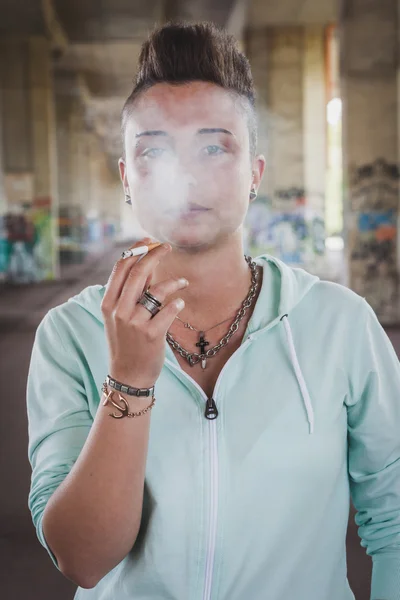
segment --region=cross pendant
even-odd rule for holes
[[[195,345],[200,348],[201,348],[201,354],[204,355],[205,353],[205,349],[209,344],[209,343],[205,338],[205,332],[200,330],[199,335],[199,342]],[[205,358],[204,357],[201,361],[201,365],[202,369],[206,368],[207,359]]]

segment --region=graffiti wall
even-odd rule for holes
[[[323,217],[320,212],[307,205],[305,190],[298,188],[292,188],[285,190],[278,190],[275,194],[273,200],[267,197],[260,197],[254,203],[250,205],[246,221],[246,249],[252,256],[267,253],[279,258],[288,264],[312,268],[317,256],[323,256],[325,251],[325,226]]]
[[[82,212],[82,207],[71,205],[63,205],[59,207],[58,224],[59,239],[58,240],[58,246],[60,265],[72,264],[83,263],[86,253],[86,249],[85,245],[87,237],[87,227],[86,220]]]
[[[50,198],[39,198],[31,203],[26,202],[19,204],[14,202],[8,211],[0,217],[0,281],[16,283],[28,283],[54,278],[54,267],[52,259],[54,253],[53,246],[54,242],[51,229]]]
[[[398,297],[397,252],[397,214],[399,198],[399,167],[380,159],[372,163],[352,168],[350,181],[349,196],[350,209],[348,239],[351,277],[350,287],[367,299],[382,320],[390,321],[396,318]]]

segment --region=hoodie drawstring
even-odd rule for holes
[[[309,425],[309,433],[312,434],[314,430],[314,414],[310,396],[307,387],[304,377],[301,370],[297,356],[290,324],[288,320],[288,315],[284,315],[281,319],[285,327],[286,334],[291,360],[301,392],[307,414]]]

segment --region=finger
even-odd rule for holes
[[[183,309],[185,305],[183,298],[176,298],[165,305],[149,322],[147,327],[149,336],[156,340],[161,336],[165,336],[177,316]]]
[[[124,260],[126,262],[125,269],[133,265],[131,263],[135,261],[136,257],[130,257],[131,260],[122,259],[122,255],[121,257],[114,265],[107,282],[106,287],[106,291],[104,296],[103,303],[108,301],[108,303],[113,296],[113,293],[109,291],[111,287],[115,293],[115,287],[116,281],[120,272],[121,267],[120,266]],[[146,243],[149,238],[145,238],[142,240],[140,240],[128,248],[131,249],[142,245],[146,245]]]
[[[116,285],[118,285],[116,303],[119,312],[130,315],[132,302],[134,306],[141,296],[145,288],[146,282],[152,275],[157,266],[167,253],[171,251],[171,246],[165,247],[161,245],[152,250],[139,261],[136,260],[136,257],[121,259],[124,261],[134,261],[128,269],[124,269],[125,265],[121,266],[121,274]]]
[[[155,240],[149,237],[147,237],[142,240],[145,245],[147,245],[151,244],[155,242]],[[151,284],[152,275],[150,273],[150,275],[147,280],[145,285],[145,289],[147,289]],[[137,262],[143,258],[143,255],[142,255],[138,257],[138,261]],[[128,249],[133,249],[133,246],[132,246]]]
[[[153,239],[149,237],[146,237],[141,240],[144,244],[152,243],[154,241]],[[128,248],[130,249],[134,248],[138,246],[139,242],[136,242],[131,246]]]
[[[164,304],[167,299],[173,294],[187,287],[188,283],[186,279],[183,278],[179,279],[169,279],[158,283],[148,289],[149,293],[162,303]],[[135,315],[135,320],[137,323],[148,321],[152,318],[151,312],[142,305],[137,303],[137,306],[133,306],[133,312]],[[159,309],[163,311],[163,308]]]
[[[105,293],[102,302],[102,307],[110,308],[115,306],[117,302],[129,273],[131,269],[137,262],[139,257],[129,257],[125,259],[121,257],[115,264],[108,280]],[[167,252],[168,251],[161,246],[159,246],[147,254],[150,257],[155,251],[159,255]],[[130,248],[135,248],[146,244],[144,240],[140,240]]]

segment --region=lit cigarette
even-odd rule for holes
[[[142,246],[124,251],[122,254],[122,258],[126,258],[131,257],[138,256],[142,255],[143,256],[155,248],[161,245],[161,243],[160,242],[156,242],[148,245]]]

